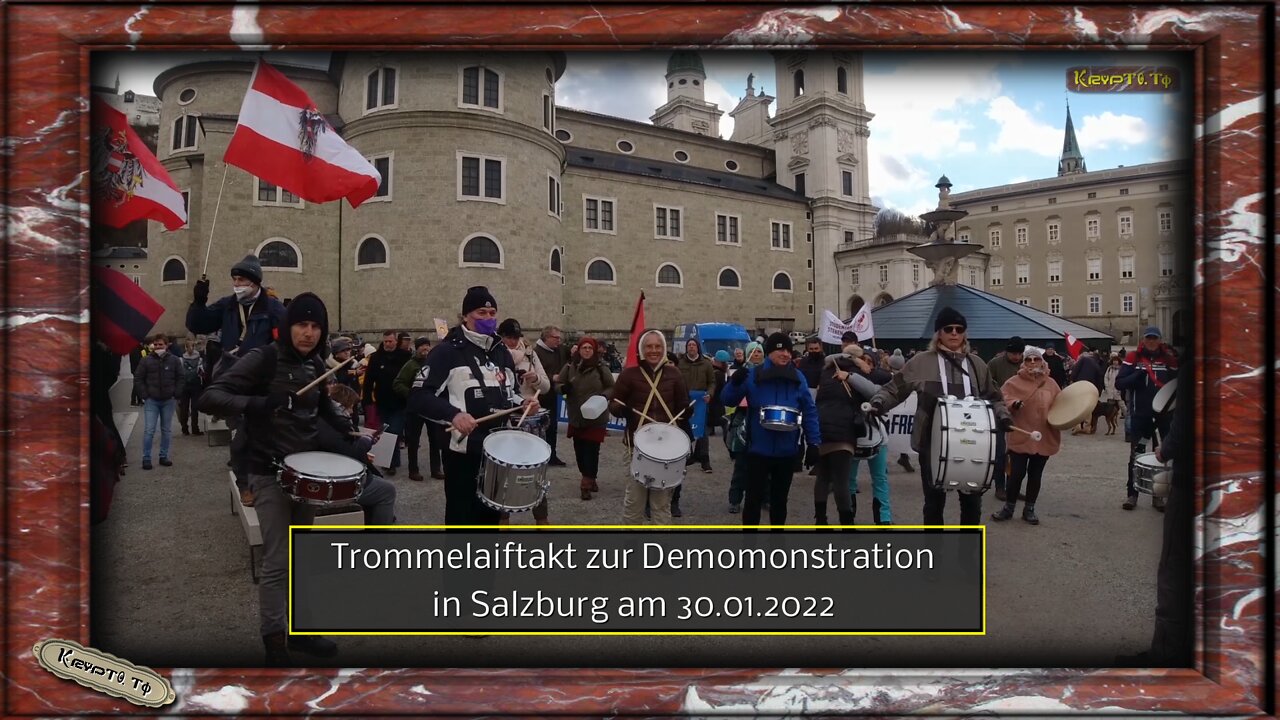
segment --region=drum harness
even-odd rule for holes
[[[674,417],[664,400],[658,392],[656,377],[660,376],[664,368],[668,366],[667,360],[664,358],[655,369],[653,379],[645,371],[643,365],[637,366],[650,387],[650,392],[641,411],[641,415],[647,415],[653,400],[657,399],[668,418]],[[629,439],[624,433],[623,444],[624,451],[630,456],[632,450]],[[644,418],[641,418],[636,430],[643,426]]]

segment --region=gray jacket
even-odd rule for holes
[[[917,393],[917,407],[911,441],[911,448],[919,453],[932,429],[932,422],[938,400],[943,394],[938,362],[940,349],[919,353],[906,363],[900,372],[894,373],[892,381],[882,386],[872,399],[872,403],[887,411],[907,398],[913,391]],[[950,354],[958,363],[943,362],[947,372],[948,394],[959,397],[964,395],[963,376],[956,366],[966,356],[972,375],[970,380],[972,395],[991,402],[997,425],[1010,416],[1004,402],[1000,388],[993,383],[986,364],[975,354]]]
[[[184,374],[180,358],[171,352],[166,352],[162,358],[153,352],[142,359],[134,376],[134,386],[139,397],[163,402],[175,398],[183,385]]]

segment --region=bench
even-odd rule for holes
[[[225,420],[220,419],[216,419],[206,414],[202,414],[201,418],[201,422],[204,426],[203,431],[206,435],[208,447],[229,445],[231,441],[231,432]]]
[[[251,506],[245,506],[240,500],[240,492],[235,480],[234,472],[228,471],[230,486],[231,514],[238,516],[250,548],[249,561],[253,583],[258,584],[260,580],[260,567],[263,541],[257,511]],[[364,525],[364,511],[358,504],[347,504],[338,506],[319,508],[314,521],[314,525]]]

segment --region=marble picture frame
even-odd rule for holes
[[[1197,360],[1196,561],[1197,644],[1195,669],[860,670],[835,668],[663,669],[434,669],[302,670],[159,668],[178,691],[174,714],[458,714],[693,715],[828,712],[875,714],[1160,712],[1248,716],[1275,711],[1273,576],[1263,552],[1275,544],[1272,425],[1274,349],[1274,261],[1264,234],[1275,208],[1273,72],[1274,12],[1262,5],[1036,4],[948,5],[596,4],[429,5],[266,5],[21,3],[4,6],[0,27],[5,43],[3,152],[7,240],[3,260],[6,415],[5,422],[4,713],[9,716],[136,712],[128,703],[56,678],[37,665],[31,647],[50,636],[89,643],[88,400],[89,329],[88,118],[89,54],[93,50],[215,48],[325,50],[374,46],[402,50],[472,47],[609,49],[683,46],[713,49],[792,47],[991,50],[1009,48],[1108,49],[1138,46],[1194,54],[1195,200],[1194,298]]]

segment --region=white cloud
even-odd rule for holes
[[[999,93],[1000,85],[993,62],[959,62],[927,58],[906,61],[888,73],[866,72],[864,85],[866,106],[877,116],[871,121],[870,153],[883,152],[934,159],[951,156],[957,152],[973,152],[977,147],[968,137],[974,126],[965,119],[965,105],[979,104]]]
[[[727,113],[737,105],[739,99],[727,90],[720,82],[708,78],[705,84],[705,90],[704,97],[707,102],[715,103],[724,114],[720,117],[719,129],[721,137],[726,138],[731,137],[734,126],[734,119]]]
[[[1151,139],[1151,131],[1146,121],[1142,118],[1131,115],[1118,115],[1107,111],[1099,115],[1089,115],[1082,119],[1077,135],[1082,151],[1106,150],[1114,146],[1124,149],[1146,143]]]
[[[1008,96],[1000,96],[991,101],[985,115],[997,124],[998,129],[996,137],[989,146],[992,151],[1011,151],[1026,152],[1047,157],[1060,157],[1064,129],[1040,122]]]

